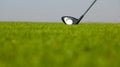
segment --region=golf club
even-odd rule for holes
[[[64,23],[68,25],[77,24],[82,20],[85,15],[95,3],[97,0],[94,0],[94,1],[90,6],[79,19],[73,18],[75,17],[68,16],[64,16],[61,18]]]

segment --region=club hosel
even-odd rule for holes
[[[78,20],[76,24],[77,24],[83,19],[84,15],[82,15]]]

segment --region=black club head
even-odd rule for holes
[[[64,16],[61,18],[64,23],[68,25],[77,24],[78,20],[78,19],[75,18],[70,16]]]

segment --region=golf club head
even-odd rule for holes
[[[64,23],[68,25],[77,24],[78,23],[78,19],[75,18],[70,16],[64,16],[61,18]]]

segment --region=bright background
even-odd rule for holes
[[[77,19],[82,13],[83,15],[83,13],[93,1],[94,0],[0,0],[0,21],[44,21],[57,22],[61,22],[61,16],[67,15],[76,17]],[[94,6],[92,8],[87,14],[82,21],[88,22],[86,21],[95,22],[120,22],[120,0],[98,0]]]

